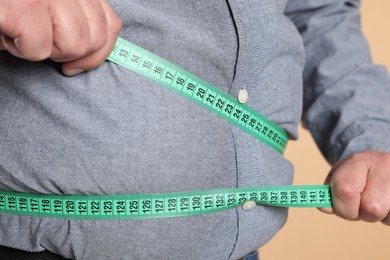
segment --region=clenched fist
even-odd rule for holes
[[[376,151],[366,151],[354,155],[336,165],[331,171],[326,181],[331,186],[333,195],[333,210],[327,209],[320,210],[327,213],[334,213],[343,218],[350,220],[361,220],[369,222],[376,222],[380,221],[386,225],[390,225],[390,154]]]
[[[47,59],[62,63],[62,70],[65,75],[72,76],[97,67],[102,64],[110,53],[118,36],[121,26],[120,20],[105,0],[0,0],[0,50],[6,50],[17,57],[32,61],[39,61]]]

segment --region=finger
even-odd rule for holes
[[[105,8],[102,4],[100,0],[93,1],[80,1],[80,5],[84,12],[86,16],[89,23],[89,30],[91,42],[91,47],[93,51],[99,50],[101,48],[107,43],[108,39],[108,28],[109,30],[108,23],[109,15],[115,15],[114,13],[110,14],[106,14],[104,8]],[[109,6],[107,7],[111,10]]]
[[[3,43],[4,40],[3,39],[4,36],[1,34],[0,35],[0,52],[2,50],[6,50],[6,49]]]
[[[353,158],[342,163],[334,172],[330,182],[331,187],[332,191],[333,203],[333,209],[336,214],[341,217],[350,220],[358,220],[359,218],[361,195],[365,188],[367,179],[367,174],[368,168],[366,164],[362,161]]]
[[[334,214],[334,212],[333,208],[318,208],[318,210],[324,213],[329,214]]]
[[[9,39],[10,37],[5,34],[4,35],[4,31],[8,32],[13,31],[15,21],[11,20],[10,18],[10,14],[12,14],[13,10],[16,10],[15,3],[9,1],[7,2],[0,1],[1,8],[0,11],[0,50],[7,50],[6,46],[8,41],[13,39]],[[16,17],[12,16],[11,17],[15,18]],[[12,26],[11,28],[9,27]]]
[[[383,220],[386,218],[390,211],[390,156],[386,155],[382,155],[375,158],[377,158],[372,164],[369,170],[368,175],[367,184],[365,189],[362,195],[360,210],[360,219],[369,222],[375,222]]]
[[[107,3],[106,1],[100,1],[105,14],[106,20],[107,40],[104,46],[95,52],[87,56],[77,60],[69,62],[67,62],[62,65],[62,69],[64,74],[69,76],[73,76],[82,72],[88,70],[94,69],[100,65],[104,62],[111,52],[114,46],[120,31],[121,27],[121,22],[119,18]]]
[[[390,213],[389,213],[386,218],[384,218],[381,222],[386,225],[390,226]]]
[[[78,1],[72,0],[66,1],[53,1],[51,14],[53,22],[53,50],[50,59],[57,62],[63,62],[77,59],[87,55],[92,52],[90,49],[91,42],[89,28],[89,22]]]
[[[46,1],[32,1],[27,5],[15,4],[10,7],[6,16],[2,20],[1,28],[2,36],[2,47],[9,51],[12,54],[18,57],[34,61],[44,60],[44,59],[48,58],[51,52],[52,40],[52,29],[50,17],[48,9],[48,5]]]

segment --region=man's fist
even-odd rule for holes
[[[6,50],[17,57],[32,61],[40,61],[48,58],[54,61],[63,63],[62,68],[64,74],[71,76],[97,67],[103,63],[110,53],[118,36],[122,23],[105,0],[0,0],[0,50]]]
[[[385,225],[390,225],[390,154],[373,151],[359,153],[354,155],[341,162],[332,169],[326,181],[331,186],[333,198],[333,210],[327,209],[319,209],[326,213],[334,213],[343,218],[350,220],[362,220],[370,222],[375,222],[382,221]]]

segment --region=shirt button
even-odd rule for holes
[[[256,202],[254,201],[249,201],[245,202],[242,206],[243,210],[248,211],[252,210],[256,205]]]
[[[244,88],[242,88],[238,93],[237,100],[238,98],[239,103],[242,103],[243,104],[247,102],[249,96],[247,90]]]

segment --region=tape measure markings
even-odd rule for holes
[[[136,45],[119,37],[114,48],[108,59],[109,60],[172,90],[198,104],[250,134],[259,140],[265,143],[282,154],[287,144],[288,137],[285,131],[274,123],[251,108],[244,104],[237,102],[235,98],[200,78],[162,58]]]
[[[329,186],[323,185],[306,186],[300,186],[254,187],[185,192],[154,194],[112,195],[87,196],[75,195],[54,195],[26,193],[7,191],[0,191],[0,213],[4,213],[45,217],[75,219],[141,219],[186,216],[213,213],[241,205],[248,201],[254,201],[258,204],[282,207],[331,207],[331,198]]]
[[[212,213],[239,206],[248,201],[254,201],[258,204],[281,207],[332,207],[330,187],[326,185],[304,185],[296,186],[254,187],[156,194],[108,195],[89,196],[75,195],[56,195],[25,193],[9,191],[0,191],[0,213],[36,216],[43,217],[90,220],[95,219],[140,219],[187,216]],[[115,46],[108,59],[130,70],[156,82],[197,103],[240,128],[282,154],[287,143],[287,135],[285,131],[274,123],[246,105],[237,102],[236,99],[196,76],[165,60],[119,37]]]

